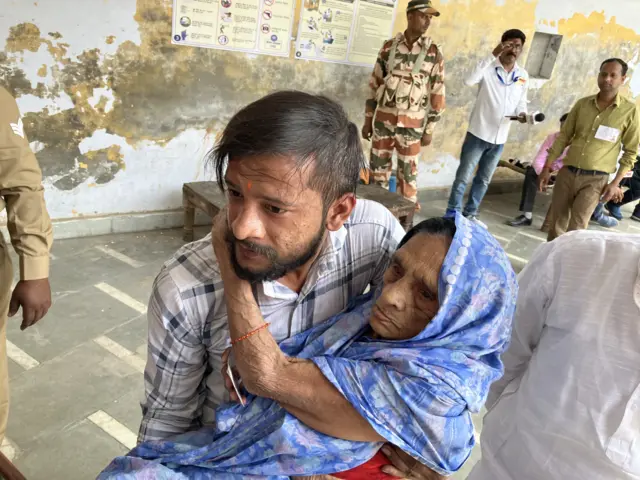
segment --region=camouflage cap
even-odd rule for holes
[[[431,0],[411,0],[408,4],[406,12],[409,13],[413,11],[418,11],[430,14],[434,16],[440,16],[440,12],[433,7]]]

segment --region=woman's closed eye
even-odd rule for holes
[[[393,278],[396,279],[402,277],[402,276],[404,272],[402,268],[397,262],[393,262],[390,268]]]
[[[429,301],[435,300],[435,296],[433,292],[431,290],[424,288],[419,292],[422,298]]]

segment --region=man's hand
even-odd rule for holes
[[[231,380],[229,376],[227,371],[229,358],[233,347],[228,347],[223,353],[221,358],[222,360],[222,368],[221,372],[226,390],[228,391],[230,396],[230,400],[236,402],[240,402],[240,399],[236,393]],[[240,378],[236,368],[232,368],[235,378],[238,379]],[[247,400],[243,398],[243,401]]]
[[[421,139],[421,146],[427,146],[431,145],[432,141],[432,134],[424,133]]]
[[[373,119],[371,118],[366,118],[362,130],[362,137],[363,139],[368,141],[371,139],[373,131]]]
[[[47,278],[35,280],[22,280],[18,282],[13,292],[10,302],[8,317],[13,317],[22,306],[22,314],[23,320],[20,329],[23,330],[33,325],[45,316],[51,306],[51,293],[49,280]]]
[[[544,167],[538,178],[538,191],[541,192],[546,192],[551,176],[551,172],[550,168],[546,167]]]
[[[624,194],[625,194],[622,188],[618,188],[618,189],[615,195],[612,199],[611,201],[614,203],[618,204],[622,202],[624,199]]]
[[[604,189],[602,193],[601,202],[606,203],[612,200],[615,200],[619,198],[624,195],[620,187],[613,183],[609,183]]]
[[[499,57],[502,53],[510,48],[511,48],[512,44],[509,42],[503,42],[505,43],[500,43],[493,51],[492,53],[495,58]]]
[[[398,478],[402,478],[412,480],[443,480],[447,477],[443,476],[423,465],[394,445],[389,444],[385,444],[381,451],[388,457],[392,464],[382,467],[382,471],[387,474]]]
[[[526,124],[527,122],[526,113],[520,113],[518,116],[518,122],[522,124]]]

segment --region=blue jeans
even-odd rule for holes
[[[486,192],[503,150],[504,145],[497,145],[484,141],[470,133],[467,133],[462,149],[460,162],[452,188],[448,204],[448,210],[462,211],[462,203],[468,182],[477,166],[478,170],[474,178],[468,200],[463,212],[464,216],[477,216],[479,206]]]

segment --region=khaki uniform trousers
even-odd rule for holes
[[[6,342],[6,332],[7,316],[11,294],[11,286],[13,278],[13,272],[11,262],[8,251],[8,246],[1,237],[0,240],[0,445],[4,438],[7,426],[9,405],[9,385],[8,366]]]
[[[415,112],[386,107],[378,107],[374,117],[373,124],[372,147],[370,161],[371,175],[373,182],[387,189],[389,188],[389,180],[392,170],[392,159],[394,148],[397,153],[397,193],[412,201],[417,203],[417,185],[418,165],[421,155],[421,141],[425,130],[424,126],[426,111]]]
[[[609,176],[605,174],[599,175],[573,173],[566,165],[559,171],[553,190],[553,195],[549,215],[551,219],[551,223],[548,235],[548,242],[569,231],[579,230],[587,228],[591,217],[600,199],[603,190],[608,183]]]

